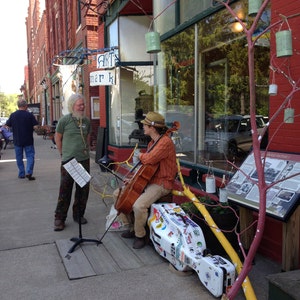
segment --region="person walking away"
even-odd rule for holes
[[[85,169],[90,174],[90,155],[89,150],[91,125],[90,121],[85,115],[85,100],[82,94],[72,94],[68,101],[68,109],[69,113],[61,118],[57,123],[55,137],[56,146],[61,156],[60,177],[61,175],[57,205],[55,210],[54,231],[60,231],[64,230],[68,212],[70,206],[74,181],[70,174],[64,169],[63,164],[73,158],[75,158]],[[72,209],[73,215],[73,220],[79,224],[79,218],[81,218],[81,224],[86,224],[87,220],[84,216],[89,194],[89,184],[87,184],[82,188],[75,182],[76,191],[75,189],[74,201]]]
[[[11,114],[9,118],[6,122],[5,126],[11,127],[13,135],[14,148],[15,152],[17,166],[19,171],[18,178],[22,179],[26,177],[29,180],[35,180],[35,177],[33,177],[33,173],[35,160],[35,153],[33,133],[38,124],[36,119],[33,114],[27,111],[28,105],[27,101],[23,99],[19,99],[17,103],[18,110]],[[25,153],[27,162],[26,165],[26,170],[23,160],[24,151]]]
[[[163,116],[156,112],[149,112],[146,116],[144,120],[141,121],[145,135],[150,136],[151,140],[148,144],[148,150],[151,149],[145,153],[139,153],[139,159],[142,165],[158,165],[157,170],[146,186],[143,193],[140,195],[134,203],[132,209],[133,212],[129,215],[120,214],[122,221],[131,225],[131,228],[127,231],[125,231],[120,235],[124,238],[134,238],[133,247],[135,249],[142,249],[146,244],[146,226],[148,215],[148,210],[152,204],[161,198],[171,193],[177,172],[176,153],[174,144],[169,135],[165,133],[169,130],[165,124],[165,120]],[[116,202],[120,190],[115,190],[113,194]],[[126,188],[126,181],[124,188]]]

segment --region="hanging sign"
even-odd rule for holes
[[[115,71],[113,70],[104,70],[100,71],[90,72],[90,86],[94,86],[109,85],[114,85],[115,83]]]
[[[115,67],[115,55],[113,51],[109,52],[106,52],[102,54],[98,54],[97,57],[97,67],[98,69],[113,68]]]

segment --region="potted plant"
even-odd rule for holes
[[[207,197],[199,197],[198,200],[204,205],[210,214],[212,218],[218,227],[220,229],[231,244],[234,249],[238,251],[238,243],[237,236],[235,232],[235,227],[238,226],[237,208],[227,203],[222,203],[213,200]],[[183,210],[187,213],[192,220],[200,226],[203,232],[206,242],[207,249],[213,254],[217,254],[222,255],[226,254],[225,250],[216,237],[202,215],[193,202],[189,201],[190,202],[185,202],[180,205]]]

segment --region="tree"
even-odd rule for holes
[[[7,117],[18,108],[16,104],[17,100],[17,95],[15,94],[11,94],[5,95],[4,93],[0,93],[0,107],[1,117]]]
[[[276,182],[269,184],[266,183],[264,171],[266,159],[263,159],[260,149],[260,144],[263,136],[267,131],[269,123],[260,137],[258,133],[255,116],[257,112],[256,87],[256,81],[259,74],[255,74],[255,45],[258,39],[271,29],[285,22],[287,18],[292,18],[300,15],[298,14],[288,17],[283,17],[278,21],[269,26],[256,35],[254,34],[258,26],[259,21],[270,2],[270,0],[264,0],[261,6],[253,20],[252,24],[248,28],[243,21],[230,6],[231,1],[227,0],[223,1],[217,0],[220,5],[224,5],[227,10],[237,22],[238,21],[243,28],[244,34],[247,40],[248,49],[248,72],[249,80],[248,84],[250,96],[250,109],[253,145],[253,150],[257,175],[257,180],[256,184],[259,191],[259,212],[256,230],[254,238],[247,255],[245,256],[244,265],[235,282],[227,294],[223,296],[223,299],[234,299],[238,291],[251,269],[252,262],[262,239],[265,224],[266,208],[266,198],[267,192]],[[291,79],[291,66],[289,66],[287,71],[282,70],[279,66],[275,67],[269,62],[273,71],[280,75],[285,77],[288,83],[291,84],[292,89],[285,97],[285,98],[280,106],[271,118],[270,123],[284,109],[286,105],[292,98],[295,93],[299,90],[298,81]],[[231,164],[237,169],[238,169],[234,164],[229,162]],[[266,150],[264,158],[266,158],[267,151]],[[300,174],[295,174],[292,176],[296,176]]]

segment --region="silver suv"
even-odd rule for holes
[[[249,115],[241,116],[243,115],[232,115],[228,116],[224,116],[216,118],[211,120],[206,129],[206,135],[205,139],[207,150],[212,151],[224,153],[228,155],[238,155],[239,152],[249,152],[252,146],[252,137],[250,119]],[[263,116],[257,114],[256,119],[257,128],[259,132],[266,126]]]

